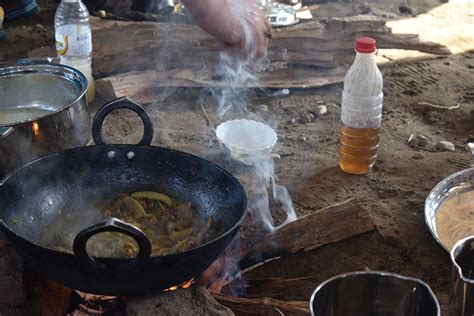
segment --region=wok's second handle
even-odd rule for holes
[[[151,145],[152,139],[153,139],[154,129],[153,123],[151,118],[147,111],[143,107],[143,106],[127,97],[121,97],[102,106],[96,114],[93,120],[92,127],[92,134],[95,144],[100,145],[105,145],[105,142],[102,136],[102,129],[103,123],[108,114],[115,110],[120,109],[127,109],[131,110],[137,114],[141,119],[143,123],[144,129],[144,133],[142,138],[138,145]]]
[[[88,254],[86,247],[88,240],[93,236],[99,233],[106,232],[117,232],[122,233],[131,237],[138,243],[139,248],[139,252],[129,265],[131,267],[136,267],[141,265],[149,259],[151,252],[151,243],[147,236],[139,229],[132,225],[115,218],[112,218],[105,221],[88,227],[82,230],[74,239],[73,248],[74,255],[82,262],[86,262],[94,267],[98,267],[98,262]]]

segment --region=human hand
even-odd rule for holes
[[[252,60],[266,57],[267,51],[268,41],[271,36],[271,27],[268,23],[264,14],[257,5],[256,0],[182,0],[182,2],[188,9],[191,13],[196,24],[200,26],[203,30],[212,35],[221,42],[221,47],[234,55],[242,56]]]

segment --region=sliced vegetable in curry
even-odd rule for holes
[[[181,252],[200,245],[210,240],[213,234],[211,227],[213,223],[211,217],[204,219],[192,208],[191,203],[179,202],[164,194],[150,191],[143,191],[121,196],[115,199],[101,201],[97,207],[105,218],[114,217],[133,225],[142,230],[149,239],[152,246],[152,256],[162,256]],[[114,232],[99,233],[90,239],[87,245],[88,253],[93,256],[134,257],[138,254],[139,248],[135,241],[130,236]],[[53,239],[53,247],[61,251],[70,252],[74,236],[68,233],[67,238],[56,235]]]

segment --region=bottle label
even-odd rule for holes
[[[91,32],[90,27],[81,25],[64,25],[57,28],[55,36],[56,42],[56,46],[57,54],[65,56],[78,57],[87,56],[91,54],[92,50],[92,36]]]

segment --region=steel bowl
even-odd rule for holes
[[[81,72],[73,68],[62,65],[42,63],[26,64],[0,68],[0,177],[17,167],[46,154],[74,147],[83,146],[91,140],[90,125],[90,115],[88,111],[86,98],[87,80]]]
[[[406,316],[440,316],[440,307],[435,295],[426,283],[418,279],[391,273],[371,271],[345,273],[334,277],[322,283],[313,294],[310,301],[311,316],[359,316],[363,315]]]
[[[453,197],[466,192],[474,190],[474,168],[466,169],[451,175],[437,184],[429,194],[425,202],[425,221],[431,233],[436,240],[443,248],[449,252],[451,251],[451,247],[443,243],[438,234],[436,220],[439,209],[444,202]],[[474,235],[474,228],[472,234],[468,234],[458,239],[462,239],[471,235]]]

